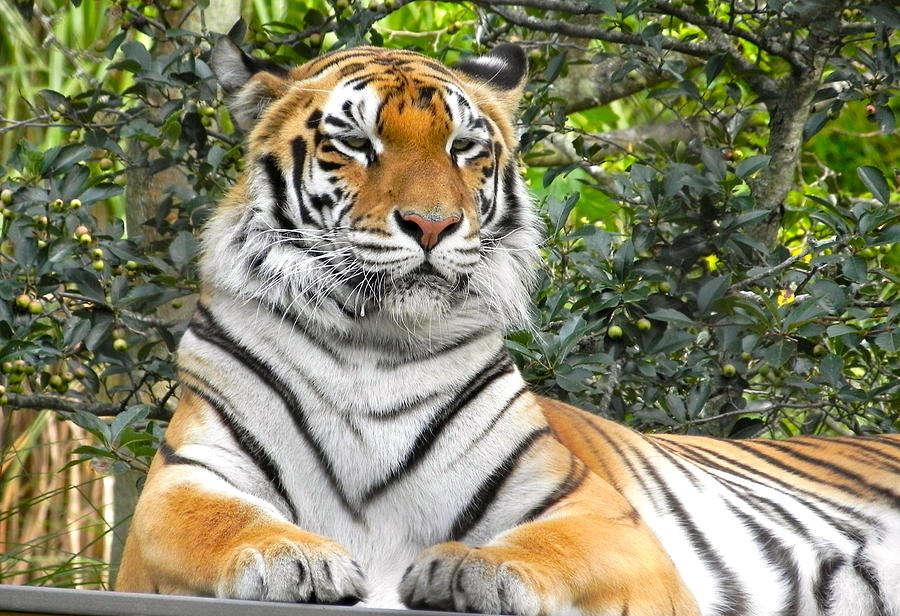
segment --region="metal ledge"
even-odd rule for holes
[[[306,604],[294,604],[162,595],[22,586],[0,585],[0,616],[11,614],[82,616],[448,616],[448,612],[417,611],[413,610],[388,610],[354,607],[342,607]]]

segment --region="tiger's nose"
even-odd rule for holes
[[[398,212],[396,214],[399,227],[405,233],[417,240],[426,251],[434,248],[442,238],[446,236],[459,225],[461,219],[458,215],[442,218],[438,215],[423,215],[410,212],[402,213]]]

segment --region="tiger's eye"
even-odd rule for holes
[[[349,137],[342,137],[341,142],[351,148],[360,150],[367,149],[370,145],[370,140],[364,137],[357,137],[351,136]]]
[[[474,146],[475,141],[471,139],[459,138],[453,141],[451,145],[451,151],[456,152],[462,152],[467,150]]]

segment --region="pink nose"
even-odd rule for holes
[[[416,238],[425,250],[431,250],[440,240],[442,235],[447,231],[455,227],[460,222],[460,217],[455,216],[434,220],[422,217],[421,215],[413,213],[409,213],[400,215],[401,229],[408,234]]]

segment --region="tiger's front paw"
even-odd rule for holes
[[[541,601],[523,565],[503,558],[492,547],[472,548],[456,542],[436,545],[424,551],[405,572],[400,585],[400,596],[406,606],[412,609],[433,609],[494,614],[506,614],[524,616],[535,616],[541,612]]]
[[[228,598],[288,602],[320,603],[353,605],[366,596],[366,586],[364,576],[360,567],[341,546],[332,541],[314,536],[309,540],[281,536],[241,547],[235,550],[226,569],[226,573],[216,588],[216,596]]]

